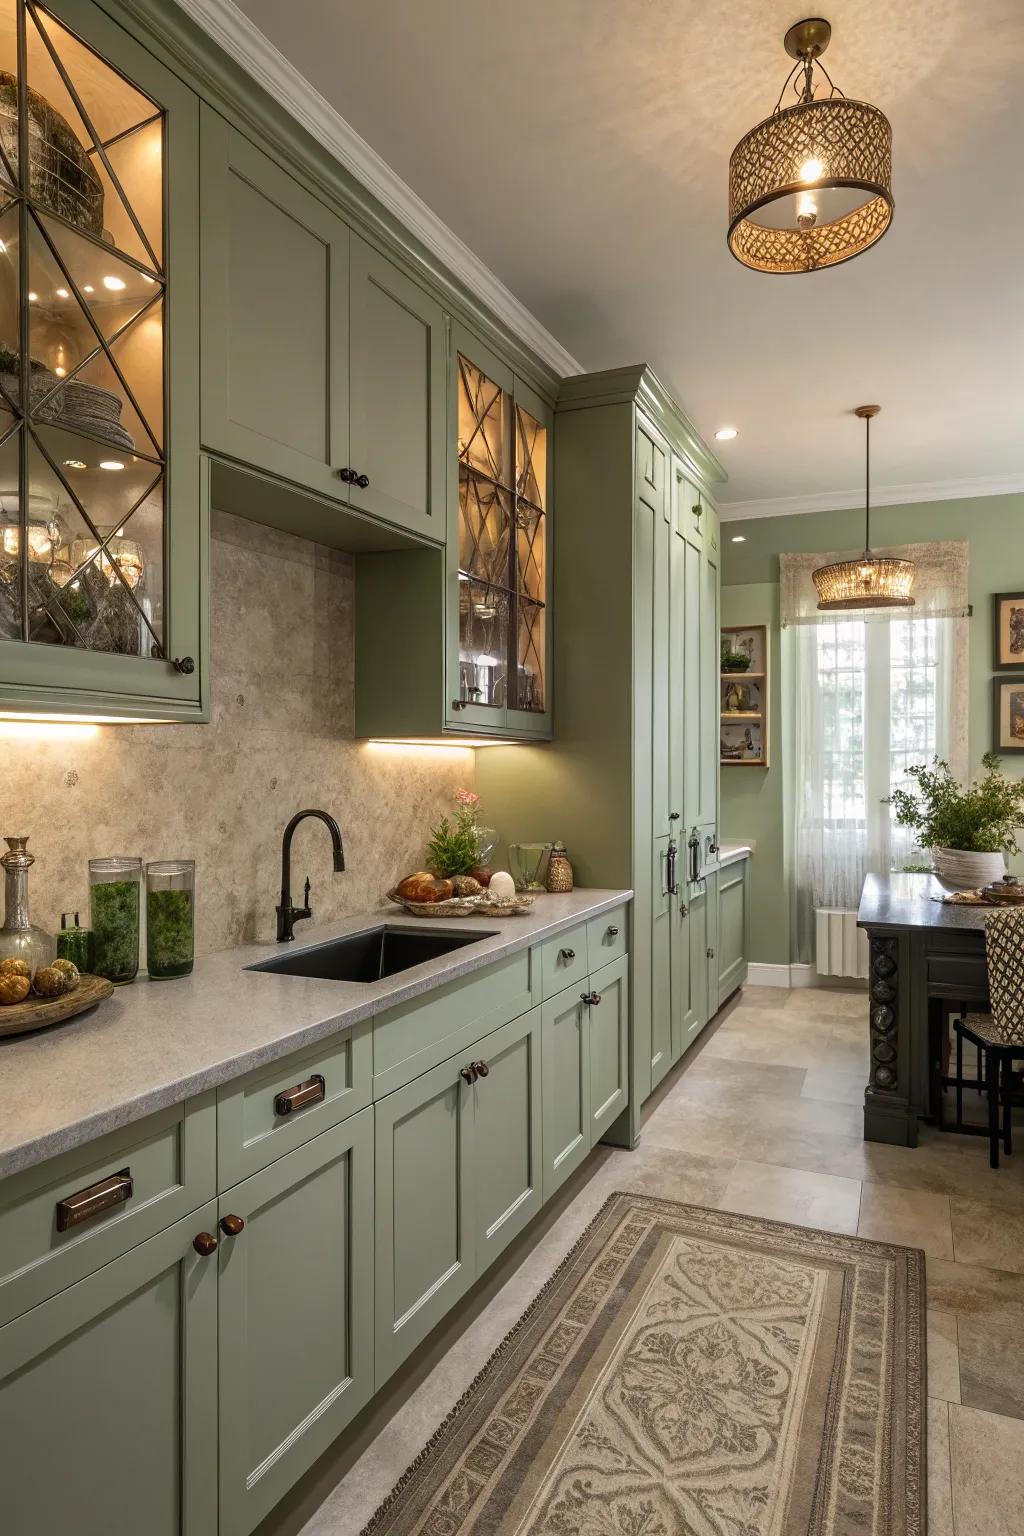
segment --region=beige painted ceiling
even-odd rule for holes
[[[874,482],[881,487],[1024,477],[1024,91],[1024,0],[835,0],[824,8],[835,29],[826,62],[844,92],[880,105],[893,124],[895,220],[878,247],[840,268],[797,277],[769,277],[740,268],[725,245],[727,161],[733,142],[773,107],[788,66],[781,34],[805,12],[775,0],[494,0],[240,0],[240,7],[331,104],[589,370],[646,359],[668,381],[703,435],[728,422],[740,428],[736,442],[715,446],[730,475],[723,502],[855,491],[861,484],[863,444],[852,406],[877,399],[884,411],[873,432]]]

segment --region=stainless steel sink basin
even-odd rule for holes
[[[463,933],[416,931],[383,925],[379,927],[306,948],[288,951],[247,968],[256,971],[364,983],[370,983],[493,936],[493,933]]]

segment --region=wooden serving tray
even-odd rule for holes
[[[58,998],[29,997],[20,1003],[0,1007],[0,1036],[11,1035],[34,1031],[66,1020],[95,1006],[112,994],[115,987],[108,979],[84,972],[77,986],[70,992]]]

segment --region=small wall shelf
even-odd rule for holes
[[[720,675],[720,761],[723,766],[745,766],[768,767],[769,719],[768,630],[766,625],[723,626],[721,633],[722,669]],[[727,658],[732,655],[748,657],[748,666],[727,670]]]

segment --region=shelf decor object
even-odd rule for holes
[[[818,596],[818,610],[837,611],[907,607],[914,607],[913,587],[917,570],[913,562],[905,559],[874,554],[870,547],[870,421],[881,411],[879,405],[864,405],[856,407],[854,414],[865,422],[865,547],[862,555],[854,559],[839,561],[820,567],[812,573]]]
[[[723,626],[721,630],[720,715],[720,761],[722,765],[768,767],[769,715],[768,647],[769,639],[767,624],[742,626]]]
[[[0,18],[0,639],[165,660],[165,272],[165,119],[163,109],[41,6],[14,0]]]
[[[860,254],[880,239],[890,225],[894,208],[891,186],[892,127],[879,108],[844,96],[819,61],[831,38],[831,25],[820,17],[795,23],[785,34],[785,50],[796,62],[783,86],[772,114],[747,133],[732,152],[729,167],[729,250],[743,265],[765,273],[802,273],[834,265]],[[781,105],[790,86],[797,98],[795,105]],[[815,65],[828,86],[820,97]]]

